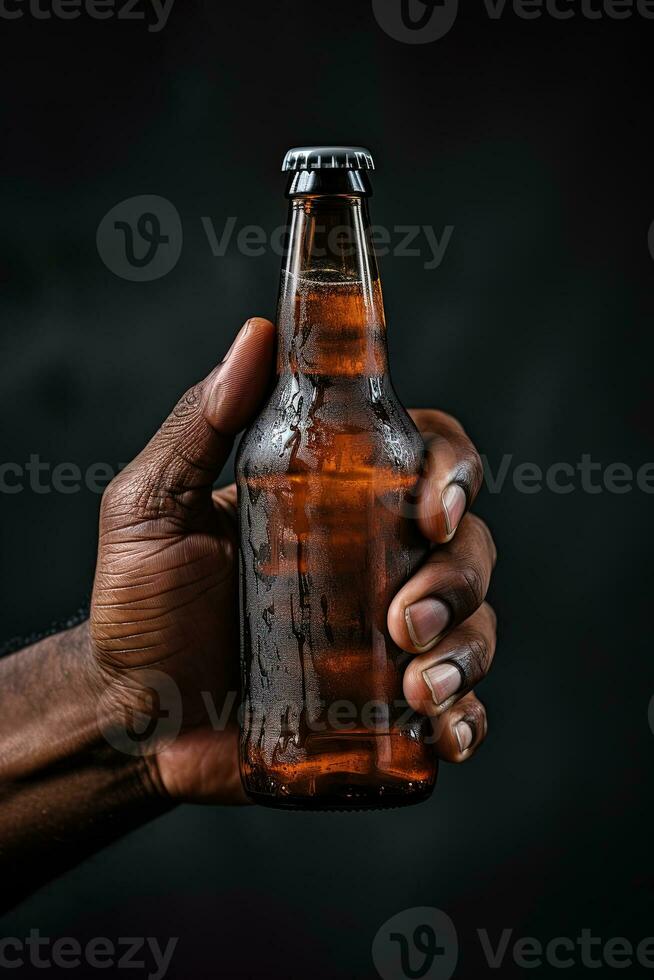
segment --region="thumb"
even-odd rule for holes
[[[242,430],[254,415],[268,387],[273,362],[274,328],[270,321],[255,316],[244,324],[224,359],[205,379],[188,390],[141,453],[117,477],[123,488],[131,487],[130,503],[140,520],[182,514],[205,498],[210,501],[211,489],[231,451],[235,435]]]

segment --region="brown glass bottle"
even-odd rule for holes
[[[290,150],[283,168],[292,172],[288,191],[290,240],[282,271],[278,312],[277,382],[268,402],[241,442],[236,463],[239,490],[243,704],[240,769],[247,793],[258,803],[296,809],[355,809],[397,806],[421,801],[430,795],[437,774],[432,746],[426,743],[427,722],[411,713],[402,696],[402,675],[408,658],[390,639],[386,621],[390,600],[423,557],[426,546],[408,512],[422,464],[423,442],[394,392],[389,378],[382,293],[369,230],[367,169],[373,169],[370,155],[360,148],[331,147]]]

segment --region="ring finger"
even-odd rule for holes
[[[466,695],[486,676],[492,663],[496,645],[496,617],[490,605],[484,603],[467,621],[455,629],[433,649],[412,659],[405,671],[403,685],[405,699],[416,712],[435,718],[441,716]]]

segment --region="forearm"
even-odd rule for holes
[[[143,759],[116,752],[102,736],[98,720],[100,692],[88,641],[88,625],[84,623],[0,660],[0,883],[0,908],[11,905],[33,889],[121,835],[165,811],[169,806],[153,786]]]

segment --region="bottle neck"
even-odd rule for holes
[[[278,312],[278,372],[320,376],[332,380],[382,376],[387,373],[386,329],[380,280],[371,240],[367,201],[361,195],[305,195],[291,196],[289,210],[290,242],[282,270]]]

